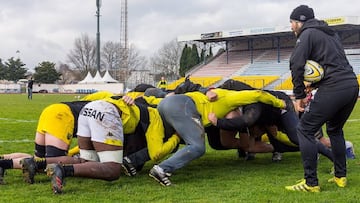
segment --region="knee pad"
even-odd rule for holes
[[[45,157],[45,146],[37,144],[36,142],[35,145],[35,156],[40,157]]]
[[[99,155],[100,162],[109,162],[122,163],[123,161],[123,150],[118,150],[114,151],[106,151],[98,152],[98,157]]]
[[[60,149],[54,146],[49,145],[44,148],[46,148],[46,152],[45,157],[52,157],[67,156],[67,151],[65,150]]]
[[[98,155],[95,150],[88,150],[80,149],[80,158],[90,161],[94,161],[99,162],[99,158]]]

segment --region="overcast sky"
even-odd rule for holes
[[[315,9],[316,18],[325,18],[343,16],[360,16],[360,0],[343,0],[336,3],[326,0],[299,1],[295,0],[185,0],[128,0],[128,32],[129,44],[135,45],[145,57],[151,56],[165,43],[182,35],[265,26],[289,25],[289,16],[293,8],[301,4],[306,4]],[[30,70],[43,61],[50,61],[56,63],[67,63],[67,55],[73,48],[74,40],[85,33],[96,40],[97,23],[96,12],[96,0],[0,0],[0,58],[5,62],[11,57],[20,58]],[[102,44],[107,41],[120,42],[120,22],[121,0],[102,0],[100,24],[100,36]]]

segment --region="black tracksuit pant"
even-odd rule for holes
[[[323,124],[326,123],[326,130],[331,142],[331,146],[334,160],[335,176],[338,177],[346,177],[346,157],[345,142],[343,130],[343,126],[350,115],[354,107],[358,97],[359,89],[358,87],[352,87],[344,89],[336,89],[323,87],[319,87],[312,101],[311,101],[309,110],[301,118],[297,128],[297,133],[299,140],[299,145],[301,152],[306,182],[309,186],[314,186],[318,185],[317,172],[317,155],[318,151],[316,145],[316,140],[314,135]]]

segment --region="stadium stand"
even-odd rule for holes
[[[293,88],[292,80],[291,76],[287,78],[288,79],[283,80],[283,82],[278,85],[273,89],[278,90],[292,90]]]
[[[246,83],[255,88],[261,89],[273,82],[280,78],[278,77],[280,76],[273,75],[267,76],[269,75],[263,75],[259,76],[253,75],[250,75],[246,76],[238,76],[232,77],[232,79]]]
[[[358,76],[360,73],[360,54],[355,54],[357,55],[350,54],[352,55],[347,55],[347,57],[349,61],[349,62],[353,67],[354,71]]]
[[[352,66],[355,73],[356,75],[357,73],[359,84],[360,84],[360,42],[358,45],[356,42],[352,42],[355,43],[350,45],[345,45],[345,51],[347,58]],[[276,90],[292,90],[293,88],[292,82],[291,81],[291,77],[289,76],[279,84],[276,86],[275,87]]]
[[[202,66],[195,72],[190,75],[193,77],[210,77],[214,76],[223,77],[228,77],[238,70],[238,69],[242,67],[250,62],[248,51],[229,51],[228,53],[226,52],[221,53],[220,55],[215,58],[210,62]]]
[[[296,39],[289,26],[277,26],[275,27],[266,27],[242,29],[210,33],[196,34],[185,36],[179,36],[177,41],[186,42],[201,42],[205,44],[212,43],[221,43],[226,45],[223,51],[215,56],[212,60],[205,63],[190,71],[185,75],[191,75],[191,79],[198,77],[223,77],[217,84],[227,79],[231,78],[245,82],[257,88],[284,90],[292,90],[291,74],[289,68],[289,59],[294,46]],[[337,31],[344,45],[345,50],[350,63],[353,67],[356,74],[360,76],[360,17],[356,16],[347,16],[343,17],[335,17],[324,20]]]
[[[241,75],[275,75],[280,76],[283,74],[287,73],[289,70],[289,62],[283,62],[279,63],[270,60],[267,62],[256,62],[250,65]]]
[[[202,85],[204,87],[210,87],[214,85],[214,84],[222,79],[223,78],[218,76],[208,77],[195,77],[191,76],[190,79],[193,83]],[[177,86],[183,82],[184,82],[185,78],[186,77],[183,77],[175,81],[168,85],[168,90],[174,90]]]

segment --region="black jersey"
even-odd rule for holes
[[[66,104],[70,108],[72,113],[74,117],[74,126],[73,137],[77,137],[77,123],[79,115],[81,110],[86,104],[90,102],[91,101],[74,101],[70,102],[62,102],[60,103]]]

